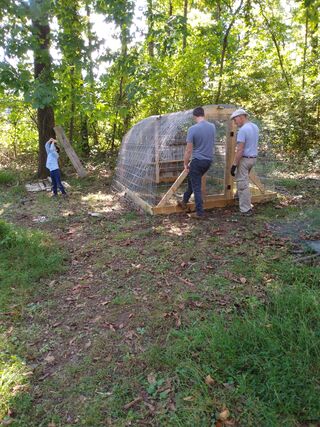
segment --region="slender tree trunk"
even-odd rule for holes
[[[310,22],[310,32],[311,54],[312,56],[317,62],[318,58],[318,51],[320,35],[319,32],[319,4],[318,2],[314,2],[311,7],[311,15],[309,16]]]
[[[85,115],[81,115],[81,143],[82,151],[87,155],[91,154],[90,153],[89,142],[89,138],[88,127],[87,118]]]
[[[34,50],[34,75],[35,79],[40,79],[44,83],[50,82],[51,78],[51,59],[49,51],[50,37],[50,29],[47,16],[42,16],[41,19],[37,19],[33,20],[33,30],[36,37],[36,46]],[[55,124],[54,121],[54,112],[52,106],[47,106],[43,108],[38,108],[37,113],[37,118],[39,141],[38,174],[39,179],[48,176],[48,171],[46,168],[46,157],[45,144],[48,139],[55,136],[53,128]]]
[[[127,78],[127,73],[126,68],[123,68],[121,74],[119,85],[118,102],[118,106],[124,106],[128,107],[128,102],[127,97],[125,91],[125,86]],[[120,35],[121,42],[121,54],[123,58],[126,58],[128,51],[129,36],[129,32],[128,28],[126,24],[122,24],[121,29],[121,37]],[[123,125],[122,129],[124,134],[128,125],[129,119],[128,113],[123,119]],[[120,138],[122,137],[121,133],[117,136]],[[113,150],[114,148],[114,139],[113,141]],[[114,131],[114,138],[116,134]],[[120,113],[117,111],[117,115]]]
[[[264,12],[264,9],[265,5],[261,5],[259,2],[261,13],[268,28],[273,42],[276,49],[279,62],[282,73],[282,75],[285,81],[288,88],[290,88],[290,84],[288,76],[285,69],[283,60],[279,43],[278,42],[276,35],[273,30],[271,24],[266,15]]]
[[[95,88],[93,68],[92,52],[93,50],[93,37],[91,29],[90,18],[91,16],[89,3],[87,1],[85,7],[87,18],[87,26],[88,48],[88,53],[87,57],[88,59],[87,64],[88,62],[88,71],[90,83],[91,99],[92,104],[95,105],[96,103]],[[95,126],[92,126],[92,135],[95,148],[99,146],[99,139],[97,131]],[[90,148],[88,144],[88,152],[90,152]]]
[[[14,153],[14,159],[17,159],[17,124],[19,123],[15,122],[13,123],[14,129],[13,143]]]
[[[147,14],[148,34],[147,38],[148,42],[148,52],[150,57],[153,58],[154,56],[154,24],[153,9],[153,5],[152,0],[147,0]]]
[[[74,66],[71,66],[70,72],[71,76],[70,81],[71,88],[70,109],[71,117],[70,115],[69,132],[69,139],[71,146],[73,143],[74,127],[75,109],[76,111],[75,104],[75,94],[74,75]]]
[[[303,92],[305,88],[305,80],[306,66],[306,62],[308,43],[308,35],[309,13],[307,8],[306,8],[305,27],[304,47],[303,50],[303,69],[302,84],[302,88]]]
[[[215,103],[218,104],[220,101],[220,99],[222,91],[222,85],[224,69],[225,58],[228,46],[228,40],[230,32],[235,22],[236,17],[242,6],[243,2],[242,0],[240,4],[238,7],[234,13],[233,13],[231,21],[224,35],[222,46],[220,62],[219,73],[219,78],[218,87],[215,99]]]
[[[188,14],[188,0],[184,0],[184,15],[183,13],[184,19],[184,23],[183,36],[183,40],[182,47],[183,51],[185,51],[187,44],[187,32]]]
[[[111,141],[111,152],[113,152],[115,147],[115,141],[117,130],[117,125],[115,122],[113,125],[113,129]],[[116,118],[118,115],[118,110],[116,113]]]

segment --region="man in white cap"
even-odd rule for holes
[[[231,175],[234,176],[237,184],[237,189],[239,200],[239,205],[240,211],[243,215],[248,216],[252,215],[251,195],[249,185],[249,174],[251,170],[256,163],[258,152],[259,128],[249,120],[247,112],[241,108],[232,113],[230,118],[233,120],[239,129],[237,136],[237,147],[232,167],[231,168]]]

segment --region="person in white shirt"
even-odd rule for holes
[[[49,169],[52,182],[52,186],[53,196],[57,196],[58,188],[59,188],[62,194],[66,197],[66,192],[64,187],[61,181],[61,177],[60,170],[58,162],[60,149],[57,145],[57,141],[51,137],[46,143],[45,147],[47,154],[47,158],[46,165],[47,169]]]
[[[241,214],[248,216],[252,215],[251,195],[249,185],[249,174],[254,165],[256,164],[258,152],[259,128],[249,120],[248,113],[242,109],[238,109],[232,113],[231,118],[235,123],[239,129],[237,136],[237,147],[232,167],[230,172],[233,177],[234,175],[237,185],[237,189],[239,200],[239,206]]]

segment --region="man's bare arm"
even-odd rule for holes
[[[233,163],[233,165],[238,166],[239,163],[241,158],[242,158],[244,150],[244,143],[238,143],[237,146],[237,148],[235,156]]]
[[[187,142],[187,144],[184,155],[184,168],[187,170],[189,170],[189,163],[192,155],[193,149],[193,144]]]

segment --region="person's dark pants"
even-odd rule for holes
[[[50,171],[50,174],[52,182],[52,190],[54,195],[57,195],[57,189],[59,188],[62,193],[62,194],[66,194],[66,192],[63,185],[61,181],[60,170],[61,169],[55,169],[57,170]]]
[[[198,215],[203,215],[204,212],[203,207],[202,195],[201,186],[201,179],[204,174],[208,171],[210,167],[212,162],[209,160],[205,160],[193,159],[190,164],[188,178],[188,186],[186,192],[184,193],[183,200],[186,204],[188,202],[193,192],[194,194],[195,203],[196,207],[196,211]]]

